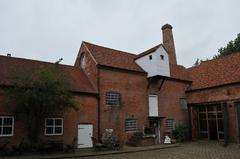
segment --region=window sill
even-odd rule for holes
[[[13,137],[13,134],[9,134],[11,135],[0,135],[0,137]]]

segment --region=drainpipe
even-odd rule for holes
[[[98,64],[97,66],[97,88],[98,92],[97,103],[97,117],[98,131],[98,141],[102,140],[101,139],[100,133],[101,135],[100,131],[101,129],[101,125],[99,124],[101,124],[100,119],[101,119],[100,114],[101,116],[100,109],[100,79],[99,74],[100,76]]]

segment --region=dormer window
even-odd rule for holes
[[[164,55],[160,55],[161,60],[164,60]]]
[[[149,55],[149,60],[152,60],[152,55]]]

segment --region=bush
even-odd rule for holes
[[[174,131],[173,129],[173,138],[177,140],[177,142],[181,142],[189,140],[189,128],[187,126],[183,125],[180,125],[176,127]]]

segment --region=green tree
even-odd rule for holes
[[[17,76],[13,79],[14,83],[13,87],[8,90],[6,94],[7,104],[8,108],[14,113],[17,119],[25,123],[30,143],[34,145],[38,144],[41,139],[40,138],[44,128],[44,122],[45,118],[50,117],[59,116],[63,116],[65,109],[69,108],[73,108],[77,110],[76,101],[75,103],[74,97],[69,90],[67,81],[65,77],[60,72],[57,62],[54,66],[48,67],[39,67],[34,69],[27,73],[22,74]]]
[[[218,57],[223,57],[227,55],[233,54],[239,52],[240,52],[240,33],[238,34],[236,39],[232,40],[228,43],[226,47],[222,47],[219,49],[218,50],[218,54],[214,55],[213,59],[220,58]]]

